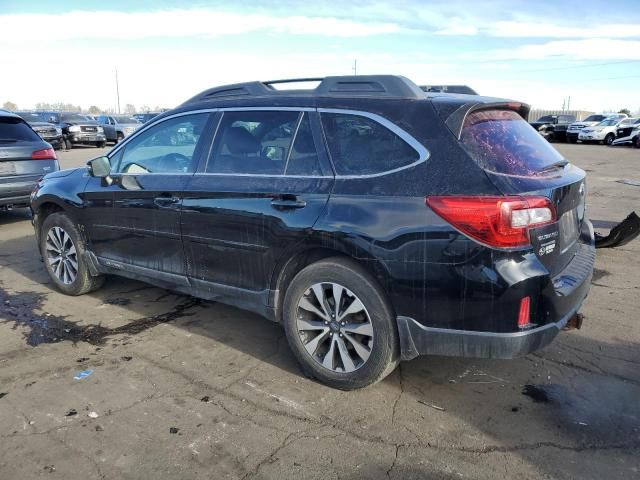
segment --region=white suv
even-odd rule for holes
[[[591,127],[608,118],[618,118],[620,119],[627,118],[627,114],[611,113],[603,113],[601,114],[596,114],[588,116],[586,119],[572,123],[568,128],[566,136],[569,143],[575,143],[579,138],[579,132],[586,127]]]
[[[626,115],[625,118],[620,118],[610,117],[593,126],[581,129],[578,139],[584,143],[595,141],[600,142],[607,145],[611,145],[615,139],[617,128],[625,119]]]

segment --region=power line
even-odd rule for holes
[[[640,62],[640,58],[636,60],[628,60],[612,62],[606,62],[593,64],[583,65],[566,66],[562,67],[557,67],[538,69],[529,69],[519,70],[519,72],[526,72],[549,71],[580,68],[587,68],[599,66],[603,66],[623,64]]]

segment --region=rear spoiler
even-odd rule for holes
[[[456,138],[460,138],[465,119],[471,113],[476,111],[501,109],[515,111],[527,121],[530,109],[529,105],[524,103],[478,96],[477,100],[472,97],[456,97],[456,99],[465,98],[465,103],[447,101],[454,97],[441,96],[432,98],[432,103],[439,115]]]

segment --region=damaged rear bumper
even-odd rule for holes
[[[525,331],[509,333],[501,333],[470,331],[427,327],[408,317],[398,317],[397,321],[400,339],[402,360],[409,360],[421,355],[434,355],[479,358],[492,358],[507,359],[523,356],[547,346],[556,336],[559,332],[569,326],[576,328],[574,318],[578,316],[580,304],[559,321]]]

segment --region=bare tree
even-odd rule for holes
[[[16,111],[18,108],[18,106],[14,103],[10,101],[6,101],[3,105],[3,107],[2,108],[9,111]]]
[[[98,107],[94,105],[93,105],[89,107],[88,112],[90,114],[94,115],[101,114],[102,112],[102,110]]]
[[[620,109],[618,113],[623,114],[625,114],[629,116],[631,115],[631,113],[630,109],[626,108]]]

